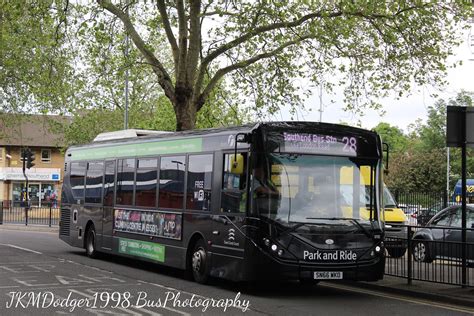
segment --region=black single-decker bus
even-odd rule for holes
[[[328,279],[377,280],[383,277],[385,259],[383,242],[384,232],[381,211],[383,189],[382,180],[382,145],[379,136],[371,131],[339,125],[310,122],[274,122],[227,128],[132,136],[107,135],[117,139],[95,141],[87,145],[67,149],[61,209],[60,238],[68,244],[86,249],[86,254],[92,258],[99,252],[125,256],[188,270],[197,282],[206,282],[209,276],[237,281],[263,279],[297,279],[302,282],[313,283]]]

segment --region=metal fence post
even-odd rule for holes
[[[52,215],[52,204],[50,204],[49,211],[49,227],[51,227]]]
[[[3,201],[0,201],[0,225],[4,224],[3,223]]]
[[[446,191],[444,191],[443,196],[443,208],[446,208],[448,204],[448,192]]]
[[[407,263],[408,269],[407,273],[408,285],[411,285],[412,283],[412,255],[411,230],[411,226],[408,226],[407,229],[407,256],[408,254]]]
[[[25,207],[25,226],[29,225],[28,224],[28,213],[29,207],[27,204]]]

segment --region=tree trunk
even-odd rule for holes
[[[177,131],[190,130],[195,128],[196,116],[196,105],[189,99],[180,100],[175,104],[174,109],[175,111],[177,124],[176,129]]]

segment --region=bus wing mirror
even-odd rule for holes
[[[231,173],[238,174],[243,174],[244,162],[243,156],[241,154],[237,154],[237,151],[238,143],[250,143],[250,134],[246,133],[237,133],[235,137],[235,143],[234,154],[231,161]],[[239,161],[239,157],[240,155],[240,159]]]
[[[389,144],[384,142],[383,143],[383,151],[385,154],[385,158],[384,173],[387,174],[389,173]]]
[[[240,175],[243,174],[244,170],[244,158],[242,154],[234,154],[236,155],[231,155],[231,170],[230,170],[232,174],[236,174]]]

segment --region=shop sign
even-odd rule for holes
[[[35,172],[27,171],[26,174],[29,181],[60,181],[60,173],[59,169],[51,169],[47,170],[43,170],[40,172]],[[22,169],[20,168],[0,168],[0,180],[16,180],[21,181],[25,180]]]

